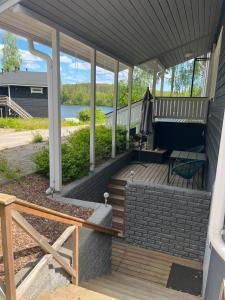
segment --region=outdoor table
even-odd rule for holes
[[[170,156],[168,164],[168,172],[167,183],[169,183],[170,179],[171,170],[171,166],[173,167],[175,161],[180,159],[183,160],[191,161],[192,160],[201,161],[205,161],[204,166],[202,169],[202,185],[203,187],[204,180],[205,168],[207,160],[205,153],[194,152],[182,151],[173,151]]]

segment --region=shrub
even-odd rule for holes
[[[19,167],[18,166],[12,167],[10,167],[8,161],[5,159],[0,158],[0,174],[5,178],[11,180],[15,180],[19,182],[21,179],[21,174],[20,176],[21,171]]]
[[[81,110],[78,114],[79,120],[83,122],[89,122],[90,120],[90,109],[83,109],[85,110]],[[97,108],[96,111],[96,123],[103,124],[105,123],[105,114],[102,110]]]
[[[33,136],[32,143],[39,143],[43,142],[43,138],[41,134],[39,133],[35,133]]]
[[[62,175],[64,183],[80,178],[88,174],[89,170],[89,148],[90,132],[88,128],[85,128],[73,133],[69,136],[64,144],[62,144]],[[96,129],[96,139],[95,146],[96,164],[99,164],[105,161],[111,157],[111,150],[112,130],[103,126],[98,126]],[[49,176],[49,152],[48,148],[43,148],[39,153],[35,155],[34,160],[36,166],[36,170],[40,173],[46,176]],[[125,150],[126,140],[126,133],[124,128],[118,128],[117,133],[117,153],[121,153]]]

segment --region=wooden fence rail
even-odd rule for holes
[[[191,98],[189,97],[156,97],[154,101],[153,108],[153,121],[162,121],[167,119],[170,120],[184,120],[187,122],[207,123],[208,108],[208,104],[209,102],[208,98],[196,97]],[[142,100],[132,104],[131,115],[131,124],[140,124],[141,116]],[[117,110],[117,124],[120,125],[126,126],[127,122],[128,112],[128,108],[127,106]],[[106,116],[106,126],[108,127],[112,126],[112,113],[108,113]]]
[[[88,228],[99,232],[116,236],[120,236],[120,232],[109,227],[99,225],[85,221],[85,220],[68,215],[49,209],[24,201],[19,199],[14,196],[4,194],[0,194],[0,215],[1,219],[2,241],[3,257],[5,277],[6,300],[14,300],[19,299],[15,282],[14,267],[13,242],[12,235],[12,220],[14,220],[28,235],[34,239],[37,243],[46,253],[50,254],[65,271],[72,276],[72,283],[78,285],[79,281],[79,228],[82,227]],[[52,246],[48,243],[47,239],[43,236],[30,224],[26,220],[19,212],[23,213],[30,214],[66,224],[71,226],[66,230],[73,235],[73,249],[72,266],[64,260],[58,252],[57,253],[58,248],[56,244]]]

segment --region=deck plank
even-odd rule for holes
[[[147,163],[143,163],[143,165],[139,164],[130,164],[126,166],[116,174],[112,177],[116,179],[126,180],[130,180],[130,172],[134,170],[134,175],[133,179],[138,181],[142,181],[146,183],[152,183],[156,184],[167,185],[167,179],[168,165],[166,164]],[[170,181],[169,185],[178,187],[198,190],[202,190],[201,183],[201,177],[202,175],[200,171],[195,177],[188,182],[188,180],[184,179],[179,176],[175,175],[170,175]]]
[[[131,276],[135,278],[142,279],[158,284],[165,287],[167,283],[173,262],[174,263],[194,268],[198,270],[202,270],[202,264],[199,262],[186,259],[179,257],[172,256],[168,254],[151,250],[128,244],[122,243],[118,241],[113,241],[112,254],[112,269],[122,274]]]

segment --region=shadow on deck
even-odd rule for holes
[[[141,164],[139,163],[133,163],[128,165],[118,172],[113,178],[123,180],[131,180],[131,171],[134,171],[133,179],[137,181],[141,181],[143,182],[164,185],[176,186],[177,187],[198,190],[205,190],[202,187],[202,176],[201,171],[196,174],[192,179],[188,180],[176,175],[170,175],[170,181],[169,185],[167,182],[168,168],[168,164],[146,163]]]

